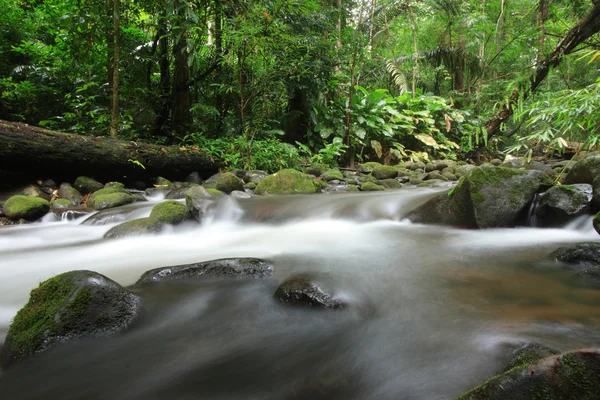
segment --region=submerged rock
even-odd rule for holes
[[[600,399],[600,357],[600,349],[583,349],[544,358],[536,363],[514,368],[502,374],[495,377],[478,387],[459,397],[458,400],[529,400],[533,399],[554,400],[579,400],[583,399],[592,400]]]
[[[263,179],[257,186],[255,190],[255,194],[260,195],[283,194],[311,194],[320,192],[320,185],[314,181],[312,177],[292,169],[284,169]]]
[[[336,298],[325,288],[323,283],[316,279],[308,275],[301,274],[293,276],[285,280],[278,288],[274,295],[275,298],[285,303],[296,306],[321,309],[338,309],[345,308],[347,304]]]
[[[563,225],[573,218],[587,213],[591,211],[592,197],[592,186],[588,184],[576,184],[574,185],[560,185],[552,187],[543,194],[536,208],[536,213],[540,226],[558,226]]]
[[[100,274],[90,271],[70,271],[56,276],[41,283],[38,288],[32,290],[29,301],[16,315],[9,329],[2,355],[2,364],[6,365],[25,358],[61,343],[78,337],[103,335],[123,330],[129,326],[138,313],[140,304],[139,298],[110,279]]]
[[[183,281],[191,279],[208,278],[220,278],[224,277],[233,278],[266,278],[272,276],[273,272],[273,265],[267,261],[255,258],[229,258],[227,259],[221,259],[205,262],[159,268],[148,271],[142,275],[137,284],[157,283],[171,281]]]
[[[29,221],[33,221],[38,219],[45,215],[50,209],[50,203],[45,199],[38,197],[33,197],[21,195],[17,195],[11,197],[4,202],[2,209],[4,215],[12,219],[24,219]]]

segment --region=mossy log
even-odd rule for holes
[[[0,120],[0,169],[19,172],[36,177],[49,177],[66,179],[82,175],[88,175],[102,181],[127,181],[152,178],[160,175],[173,179],[181,179],[195,170],[203,176],[208,176],[218,171],[219,163],[206,155],[201,149],[186,147],[154,145],[100,137],[89,137],[52,131],[24,124]]]

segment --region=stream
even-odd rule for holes
[[[26,302],[30,291],[42,281],[62,272],[79,269],[94,270],[124,285],[133,285],[144,272],[154,268],[232,257],[259,257],[274,262],[274,278],[263,280],[207,280],[132,288],[143,300],[143,314],[128,332],[106,337],[81,340],[56,347],[0,373],[1,399],[314,399],[452,399],[501,371],[514,348],[533,341],[562,351],[600,345],[600,290],[588,288],[548,257],[548,253],[565,244],[600,240],[587,215],[560,229],[521,228],[507,229],[469,230],[414,224],[404,219],[408,212],[439,193],[439,189],[409,188],[389,192],[270,197],[235,200],[225,196],[210,210],[203,223],[178,226],[158,235],[112,240],[102,239],[105,232],[121,221],[147,216],[158,198],[71,221],[48,217],[41,223],[0,228],[0,344],[4,341],[11,319]],[[341,311],[321,311],[284,306],[272,297],[279,283],[297,272],[327,276],[350,307]]]

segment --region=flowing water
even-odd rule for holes
[[[27,300],[29,291],[42,281],[65,270],[84,269],[97,271],[124,285],[133,285],[143,272],[153,268],[231,257],[260,257],[274,262],[274,278],[265,280],[212,280],[131,288],[143,298],[143,314],[128,332],[107,337],[83,340],[59,346],[0,373],[0,395],[5,399],[451,399],[500,371],[514,347],[534,341],[561,350],[600,345],[600,290],[588,288],[546,256],[555,248],[569,243],[600,240],[586,216],[561,229],[518,228],[512,229],[464,230],[410,223],[403,218],[413,208],[437,194],[433,189],[405,189],[394,192],[258,198],[235,201],[225,197],[213,207],[202,225],[187,225],[153,236],[104,241],[101,236],[119,221],[147,216],[156,200],[94,215],[86,221],[48,218],[40,224],[0,228],[0,344],[15,313]],[[331,312],[291,308],[277,302],[272,296],[281,280],[295,273],[314,273],[331,281],[338,296],[352,304],[347,310]]]

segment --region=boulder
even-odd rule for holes
[[[600,392],[598,388],[600,384],[600,349],[583,349],[544,358],[536,363],[514,368],[489,380],[480,386],[459,397],[458,400],[529,400],[533,399],[556,400],[577,400],[584,399],[593,400],[600,399]]]
[[[70,201],[74,205],[79,205],[83,202],[83,197],[79,191],[73,187],[68,183],[62,183],[59,188],[57,193],[59,199],[66,199]]]
[[[461,165],[455,168],[454,173],[456,176],[461,177],[465,175],[470,171],[476,167],[473,165],[465,164],[467,165]]]
[[[384,179],[380,181],[381,185],[385,187],[384,188],[394,189],[398,189],[402,187],[402,185],[398,180],[394,179]]]
[[[320,176],[326,171],[330,169],[330,167],[324,164],[320,164],[316,163],[317,164],[312,164],[308,167],[306,168],[305,172],[308,174],[316,176]]]
[[[558,354],[559,352],[539,344],[535,343],[529,343],[523,346],[522,346],[515,350],[511,358],[504,369],[505,372],[515,368],[526,366],[547,357]]]
[[[308,275],[301,274],[295,275],[287,279],[279,286],[274,295],[275,298],[282,302],[295,306],[320,309],[338,309],[345,308],[347,304],[337,298],[326,288],[322,282]]]
[[[204,187],[200,186],[195,186],[187,190],[185,197],[186,201],[186,207],[189,214],[200,223],[209,206],[213,204],[214,202],[211,195]]]
[[[21,195],[17,195],[11,197],[5,201],[2,208],[4,215],[12,219],[24,219],[29,221],[33,221],[38,219],[45,215],[50,209],[50,203],[46,200],[39,197],[33,197]]]
[[[427,174],[424,178],[425,181],[433,180],[448,181],[449,179],[447,178],[437,170],[434,170],[434,171],[427,173]]]
[[[460,179],[459,183],[447,193],[443,193],[416,209],[409,215],[410,219],[416,222],[440,224],[472,228],[512,227],[524,221],[530,203],[536,193],[549,187],[553,184],[542,171],[524,171],[486,165],[472,169]]]
[[[388,179],[392,179],[396,177],[398,174],[398,169],[392,166],[383,165],[379,165],[379,166],[374,167],[371,174],[374,177],[378,180]]]
[[[125,189],[125,185],[123,183],[114,181],[113,182],[109,182],[104,185],[104,188],[110,188]]]
[[[310,194],[320,192],[320,185],[314,181],[312,177],[292,169],[284,169],[263,179],[257,186],[255,190],[255,194],[260,195],[285,194]]]
[[[566,176],[565,181],[566,184],[573,184],[582,183],[593,184],[596,177],[600,176],[600,154],[591,154],[574,164]]]
[[[503,167],[516,169],[521,168],[523,167],[525,163],[523,159],[524,158],[507,155],[505,159],[502,163],[501,166]]]
[[[183,187],[179,188],[175,188],[171,189],[165,196],[165,199],[175,200],[178,199],[184,199],[186,194],[190,187]]]
[[[184,204],[173,200],[169,200],[160,203],[154,206],[150,214],[149,218],[160,222],[164,224],[170,224],[174,225],[182,223],[186,220],[190,219],[190,214],[188,210]]]
[[[33,197],[42,198],[46,200],[50,200],[52,196],[49,194],[42,188],[36,185],[30,185],[22,190],[22,195]]]
[[[163,223],[153,218],[146,218],[136,219],[122,223],[109,229],[104,235],[104,238],[114,239],[119,238],[137,236],[159,233],[162,229]]]
[[[405,163],[405,167],[410,170],[415,170],[424,171],[425,167],[426,167],[425,163],[424,163],[420,161],[410,161]]]
[[[96,191],[101,189],[105,186],[92,178],[84,176],[79,176],[74,183],[74,187],[81,193],[88,194]]]
[[[133,198],[130,193],[123,189],[117,188],[104,188],[93,193],[88,200],[87,206],[97,210],[101,210],[116,207],[123,205],[128,204],[133,202]]]
[[[260,170],[250,170],[252,171],[247,171],[245,176],[243,180],[246,184],[252,183],[256,185],[266,177],[268,176],[268,173],[264,171]]]
[[[385,190],[385,187],[381,185],[375,183],[369,182],[365,182],[361,184],[360,189],[362,191],[381,191]]]
[[[255,258],[231,258],[227,259],[221,259],[205,262],[159,268],[148,271],[142,275],[137,284],[159,283],[173,281],[187,281],[191,279],[210,278],[267,278],[272,276],[273,272],[273,265],[267,261]]]
[[[191,173],[185,178],[185,182],[187,182],[193,184],[201,184],[202,182],[202,180],[200,174],[196,171],[195,171]]]
[[[103,275],[90,271],[70,271],[56,276],[41,283],[38,288],[32,290],[29,301],[17,314],[11,324],[2,353],[2,362],[4,366],[50,348],[58,344],[80,337],[105,335],[126,329],[139,313],[140,301],[138,297]]]
[[[243,191],[233,191],[232,193],[231,191],[230,197],[234,199],[248,199],[253,197],[249,194]]]
[[[588,184],[577,184],[573,185],[559,185],[552,187],[541,196],[535,209],[536,216],[538,217],[539,225],[547,227],[563,225],[573,218],[587,213],[591,211],[592,195],[592,186]]]
[[[62,198],[56,198],[51,204],[52,209],[63,209],[70,208],[74,206],[75,206],[70,200]]]
[[[218,178],[216,182],[216,189],[228,194],[235,190],[242,191],[244,190],[244,185],[243,181],[234,174],[230,172],[226,172],[221,174]]]
[[[328,182],[336,180],[340,181],[344,180],[344,177],[339,169],[330,169],[321,174],[322,178],[322,179]]]
[[[172,184],[173,183],[169,180],[163,177],[160,176],[155,179],[155,186],[160,187],[170,187]]]
[[[600,264],[600,243],[596,242],[583,242],[571,246],[559,248],[549,255],[557,261],[558,261],[569,265],[577,269],[583,269],[595,266]]]
[[[378,162],[365,162],[367,163],[359,164],[357,168],[357,169],[359,173],[366,174],[371,174],[375,167],[382,166],[382,164]]]

